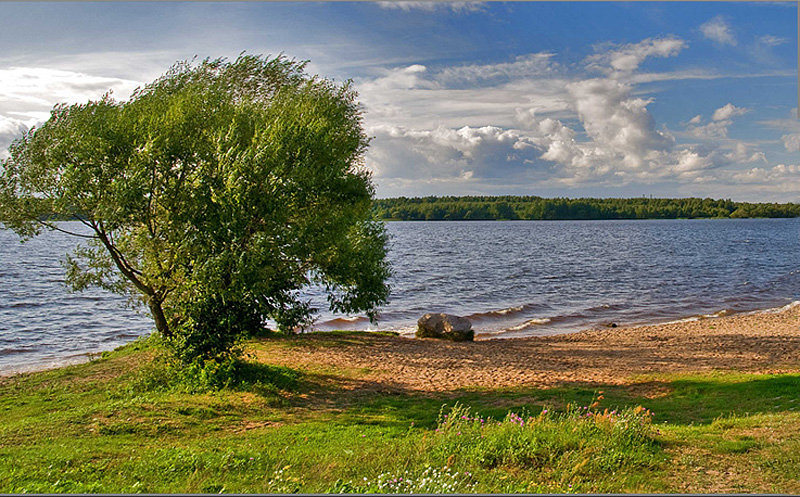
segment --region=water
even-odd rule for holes
[[[391,302],[381,310],[377,326],[360,316],[336,316],[321,312],[315,329],[379,329],[413,333],[418,318],[428,312],[446,312],[470,317],[479,338],[501,338],[561,333],[614,323],[627,325],[670,321],[695,316],[710,316],[778,307],[800,300],[800,219],[728,220],[444,222],[394,222],[387,225],[392,238],[390,256],[394,268]],[[124,308],[125,299],[97,289],[70,295],[63,286],[64,271],[59,262],[79,242],[75,238],[52,231],[21,245],[13,232],[0,231],[0,373],[83,360],[86,354],[111,349],[151,331],[153,325],[146,313]],[[308,298],[324,304],[321,294],[311,291]]]

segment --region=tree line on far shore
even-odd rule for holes
[[[404,197],[374,200],[372,209],[377,218],[385,220],[571,220],[721,218],[781,218],[800,217],[800,203],[748,203],[706,198],[546,198],[535,196],[430,196],[410,198]]]

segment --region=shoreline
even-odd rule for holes
[[[439,359],[443,361],[442,371],[453,371],[453,361],[464,361],[466,365],[474,365],[475,359],[469,359],[470,352],[478,352],[484,357],[488,354],[505,362],[494,366],[499,373],[492,377],[506,387],[516,383],[505,378],[511,373],[525,384],[550,385],[555,379],[565,377],[560,373],[544,378],[542,367],[532,367],[538,374],[525,374],[521,369],[525,363],[525,357],[538,357],[543,364],[553,362],[544,351],[559,351],[559,360],[552,364],[552,371],[564,371],[564,366],[580,360],[567,361],[561,352],[573,349],[577,358],[586,357],[586,350],[601,351],[606,348],[608,356],[619,355],[621,349],[629,351],[652,352],[651,343],[668,344],[672,346],[693,343],[714,343],[723,351],[728,351],[721,356],[734,358],[730,351],[738,348],[732,337],[720,337],[720,330],[735,331],[741,338],[768,337],[772,340],[788,341],[784,357],[800,366],[800,300],[783,306],[743,312],[720,311],[712,314],[696,315],[667,322],[624,325],[613,327],[600,326],[562,333],[533,336],[515,336],[503,337],[496,334],[477,334],[474,342],[453,343],[430,339],[419,339],[410,334],[401,333],[395,337],[362,335],[368,347],[362,347],[363,354],[357,353],[358,345],[328,350],[323,354],[305,354],[296,362],[280,354],[278,365],[307,365],[314,361],[333,366],[342,366],[346,356],[353,366],[379,371],[386,370],[389,363],[411,360],[412,366],[387,369],[393,374],[411,372],[419,362],[419,358],[426,355],[432,361]],[[96,351],[71,355],[60,359],[46,359],[0,370],[0,378],[65,367],[88,362],[101,354]],[[325,340],[326,332],[298,334],[292,338],[313,346],[314,341]],[[378,356],[374,347],[384,349],[388,342],[401,349],[395,352],[382,349]],[[488,386],[494,384],[481,377],[473,382],[475,386]],[[706,355],[698,349],[698,364],[708,364]],[[652,365],[639,367],[641,373],[658,372]],[[424,377],[438,377],[427,364]],[[676,357],[665,357],[659,363],[676,363]],[[618,371],[621,375],[632,368],[619,366]],[[414,382],[398,381],[398,385],[414,386]],[[581,368],[589,379],[598,376]],[[742,366],[734,361],[730,363],[730,368]],[[755,344],[754,355],[763,348]],[[681,354],[682,362],[687,362],[686,354]],[[607,365],[598,363],[601,369],[608,369]],[[258,358],[270,363],[268,356]],[[715,362],[715,366],[724,368],[724,364]],[[771,331],[765,335],[765,325]],[[646,363],[648,355],[641,357]],[[577,350],[579,343],[584,350]],[[748,356],[742,349],[742,357]],[[369,355],[375,355],[370,361]]]
[[[452,391],[465,388],[546,387],[568,384],[627,384],[632,378],[652,377],[662,373],[699,373],[717,370],[732,370],[757,373],[800,372],[800,304],[795,303],[783,307],[714,318],[658,324],[591,329],[556,335],[456,342],[402,337],[365,336],[353,341],[334,341],[330,336],[310,334],[293,338],[283,344],[261,341],[255,352],[260,361],[312,371],[344,371],[358,377],[348,388],[384,391]]]

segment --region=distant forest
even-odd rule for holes
[[[373,210],[379,219],[390,220],[568,220],[718,218],[784,218],[800,216],[800,204],[790,203],[747,203],[707,198],[677,198],[673,199],[633,198],[624,199],[614,198],[603,199],[595,198],[545,198],[533,196],[454,196],[409,198],[404,197],[373,200]]]

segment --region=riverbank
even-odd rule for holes
[[[795,305],[761,312],[644,326],[594,329],[568,334],[540,337],[482,340],[469,343],[457,343],[402,337],[365,335],[357,340],[333,342],[328,334],[308,335],[255,351],[260,360],[291,367],[345,369],[366,371],[360,378],[361,386],[385,390],[441,392],[462,388],[533,387],[539,388],[578,382],[624,384],[633,376],[661,373],[705,372],[719,370],[732,370],[761,373],[795,372],[800,364],[800,306]]]

